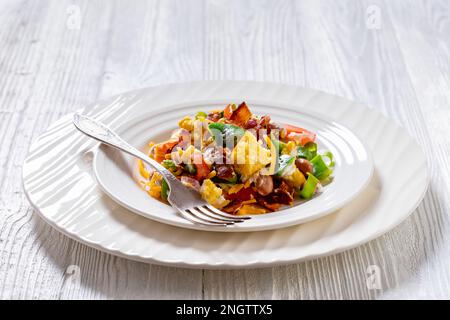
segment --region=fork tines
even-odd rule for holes
[[[185,214],[189,215],[190,220],[197,223],[212,225],[217,226],[224,226],[233,225],[236,223],[240,223],[251,218],[247,216],[237,216],[226,213],[216,208],[211,205],[200,205],[183,210]]]

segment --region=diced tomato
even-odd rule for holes
[[[279,203],[269,203],[263,199],[261,199],[257,202],[261,205],[262,205],[272,211],[277,211],[283,205]]]
[[[172,139],[162,143],[158,144],[155,146],[154,155],[154,159],[159,162],[161,162],[165,159],[165,155],[174,147],[178,144],[180,139],[176,138],[178,139]]]
[[[316,134],[307,130],[306,129],[286,124],[282,126],[286,129],[287,136],[285,137],[289,140],[294,141],[299,143],[303,146],[309,142],[314,142],[316,137]]]
[[[194,153],[193,156],[193,162],[196,168],[196,172],[195,179],[199,181],[201,181],[208,177],[211,171],[209,166],[208,166],[204,160],[202,155],[199,153]]]
[[[233,104],[228,104],[226,108],[224,110],[224,117],[227,119],[231,119],[231,117],[234,111],[233,108]]]
[[[293,141],[298,143],[302,146],[303,146],[310,142],[314,142],[315,140],[315,134],[310,134],[302,133],[290,132],[286,137],[287,140]]]
[[[292,125],[284,124],[283,126],[287,131],[287,133],[293,132],[300,133],[304,133],[308,134],[315,135],[315,134],[303,128],[294,126]]]

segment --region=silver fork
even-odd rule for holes
[[[225,213],[204,201],[196,191],[184,185],[167,169],[156,161],[152,159],[142,152],[135,148],[125,141],[117,134],[101,122],[80,114],[75,114],[73,118],[73,122],[77,129],[90,137],[127,153],[142,160],[150,165],[164,177],[169,187],[168,202],[186,219],[194,223],[209,226],[227,226],[242,222],[249,219],[249,216],[236,216]]]

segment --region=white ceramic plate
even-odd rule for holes
[[[351,101],[318,91],[293,86],[265,83],[218,81],[176,84],[144,89],[127,93],[92,105],[81,111],[113,125],[113,129],[117,129],[119,124],[140,116],[135,110],[153,110],[190,101],[223,100],[244,100],[263,101],[270,105],[281,105],[302,106],[302,111],[322,114],[348,127],[364,141],[372,155],[375,169],[374,174],[367,188],[349,204],[327,216],[299,225],[269,231],[224,233],[193,230],[171,226],[142,217],[125,209],[102,192],[93,175],[90,151],[98,144],[77,131],[72,124],[72,115],[67,115],[52,125],[33,144],[23,166],[23,183],[27,196],[39,215],[56,229],[71,237],[88,245],[113,254],[136,260],[167,265],[196,268],[243,268],[260,267],[297,262],[342,251],[354,247],[377,237],[397,225],[413,212],[425,194],[429,181],[425,157],[416,143],[400,128],[377,112]]]
[[[149,218],[168,224],[192,229],[227,232],[268,230],[306,222],[323,216],[342,207],[360,193],[369,182],[373,172],[373,164],[370,156],[363,144],[348,128],[324,116],[302,112],[302,105],[285,106],[277,105],[268,105],[246,100],[250,108],[256,114],[269,114],[274,121],[291,124],[303,127],[317,134],[317,142],[320,150],[328,150],[332,152],[336,163],[333,175],[333,181],[323,188],[323,192],[311,200],[297,203],[294,207],[286,206],[282,211],[260,215],[256,215],[250,220],[243,223],[227,227],[211,227],[195,224],[179,216],[173,208],[149,196],[137,183],[136,160],[132,157],[116,149],[104,145],[96,152],[93,163],[95,176],[104,191],[116,201],[130,210]],[[168,106],[162,110],[158,109],[150,110],[135,110],[142,115],[121,125],[117,131],[125,140],[142,149],[148,144],[149,140],[160,141],[166,140],[177,126],[178,121],[187,115],[192,115],[201,110],[207,110],[220,109],[234,101],[206,101],[204,102],[191,102],[180,105]],[[144,104],[139,108],[146,108]]]

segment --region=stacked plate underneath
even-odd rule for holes
[[[292,208],[275,213],[255,216],[247,222],[215,232],[183,219],[170,207],[149,197],[139,189],[132,176],[131,159],[110,148],[100,147],[98,143],[78,132],[72,124],[72,115],[68,115],[52,125],[33,145],[23,167],[24,188],[30,201],[42,218],[54,227],[70,237],[101,250],[132,259],[160,264],[201,268],[247,268],[292,263],[349,249],[375,238],[403,221],[417,206],[423,197],[429,181],[424,155],[415,142],[400,128],[377,112],[345,99],[321,92],[292,86],[265,83],[224,81],[177,84],[144,89],[123,94],[87,107],[82,112],[107,124],[135,146],[143,146],[150,138],[163,140],[181,117],[195,112],[223,106],[230,102],[246,101],[255,113],[271,115],[274,120],[307,126],[317,132],[318,143],[333,152],[336,158],[336,167],[333,181],[320,196]]]

